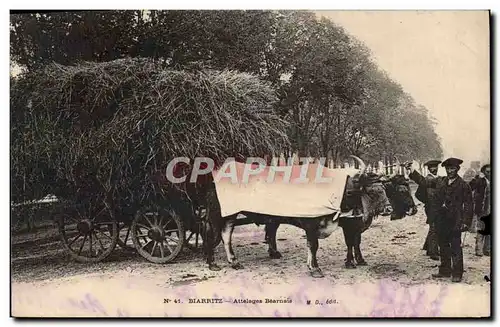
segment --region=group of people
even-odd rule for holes
[[[461,282],[464,270],[462,244],[462,232],[473,232],[477,229],[484,229],[484,222],[480,219],[491,214],[491,168],[489,164],[485,165],[481,168],[481,173],[476,176],[468,183],[458,175],[463,160],[456,158],[448,158],[442,162],[438,160],[432,160],[425,163],[428,169],[428,174],[424,177],[410,164],[406,165],[406,169],[410,172],[409,177],[419,185],[415,195],[425,206],[425,210],[429,231],[424,244],[424,249],[430,258],[441,262],[438,273],[431,275],[435,278],[447,278],[451,277],[453,282]],[[485,255],[489,256],[491,252],[490,236],[477,232],[475,253],[479,256]],[[445,168],[446,176],[437,176],[439,164]]]

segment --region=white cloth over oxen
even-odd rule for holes
[[[330,169],[320,164],[297,165],[291,166],[291,171],[288,176],[283,170],[283,165],[274,171],[273,166],[268,166],[257,174],[244,174],[257,166],[233,161],[225,165],[218,171],[212,172],[221,209],[221,216],[226,217],[244,211],[269,215],[287,217],[310,218],[340,213],[340,207],[348,176],[353,176],[360,171],[356,169]]]

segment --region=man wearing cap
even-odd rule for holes
[[[435,224],[440,252],[441,263],[438,273],[431,275],[435,278],[441,278],[452,277],[452,282],[461,282],[463,274],[463,254],[461,244],[461,233],[469,229],[472,221],[473,211],[472,193],[469,186],[458,174],[462,160],[455,158],[448,158],[441,164],[446,170],[447,177],[438,177],[428,182],[410,164],[406,167],[411,170],[410,176],[417,184],[435,188],[435,194],[436,202],[439,206],[438,213],[435,220]]]
[[[491,214],[491,168],[489,164],[481,166],[481,173],[470,182],[470,185],[473,191],[474,205],[474,215],[476,219],[478,227],[480,230],[484,229],[484,221],[480,219]],[[475,251],[477,256],[490,255],[490,235],[484,235],[481,233],[477,233]]]
[[[427,219],[426,222],[429,226],[429,230],[424,245],[424,250],[426,250],[426,254],[433,260],[439,260],[439,253],[438,242],[435,225],[436,223],[436,217],[439,212],[440,205],[436,198],[435,194],[436,188],[426,187],[433,180],[437,178],[438,166],[441,162],[440,160],[430,160],[423,165],[427,166],[429,172],[425,178],[427,184],[420,184],[415,194],[416,198],[425,205],[425,211]]]

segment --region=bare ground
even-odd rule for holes
[[[369,265],[350,270],[343,267],[346,250],[341,229],[336,230],[329,238],[320,241],[318,260],[326,277],[321,279],[313,279],[308,275],[306,265],[306,242],[303,231],[295,227],[283,225],[278,229],[278,248],[283,255],[283,259],[273,260],[269,258],[264,240],[264,228],[251,225],[236,227],[233,242],[234,251],[243,265],[244,270],[234,270],[226,263],[224,250],[221,244],[216,251],[216,257],[223,270],[216,272],[208,271],[201,254],[185,249],[173,263],[162,265],[150,263],[133,251],[126,251],[117,246],[114,252],[106,261],[95,264],[83,264],[72,261],[63,251],[55,228],[41,227],[36,233],[12,235],[11,263],[12,281],[12,315],[17,316],[426,316],[490,316],[490,285],[483,276],[490,274],[490,258],[474,256],[474,234],[467,233],[463,249],[465,266],[464,281],[453,285],[449,279],[438,281],[431,278],[431,273],[436,272],[439,261],[433,261],[421,250],[427,231],[423,209],[419,205],[419,214],[392,222],[386,217],[378,217],[363,235],[362,250]],[[263,300],[267,298],[278,300],[290,299],[293,303],[234,303],[234,299]],[[189,299],[222,298],[223,304],[189,303]]]

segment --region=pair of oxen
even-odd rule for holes
[[[391,221],[416,214],[417,210],[407,181],[404,175],[395,173],[389,176],[366,172],[366,165],[360,158],[352,156],[359,164],[359,172],[347,179],[341,204],[341,211],[334,214],[312,218],[307,218],[272,216],[247,212],[240,212],[230,216],[222,217],[221,210],[214,184],[208,188],[204,197],[206,201],[207,217],[204,221],[205,238],[203,248],[209,269],[215,271],[220,270],[214,259],[214,249],[213,244],[216,235],[220,232],[229,264],[235,269],[243,269],[242,265],[237,259],[232,248],[232,236],[238,214],[244,215],[252,222],[258,225],[265,225],[265,240],[268,245],[269,256],[275,260],[283,257],[277,248],[276,237],[278,227],[282,224],[294,225],[305,231],[307,243],[307,266],[312,277],[319,278],[324,276],[318,264],[316,255],[319,245],[319,240],[328,237],[338,227],[342,228],[347,248],[347,255],[345,261],[345,268],[356,268],[356,265],[366,265],[360,247],[362,233],[369,228],[374,218],[379,215],[391,215]]]

